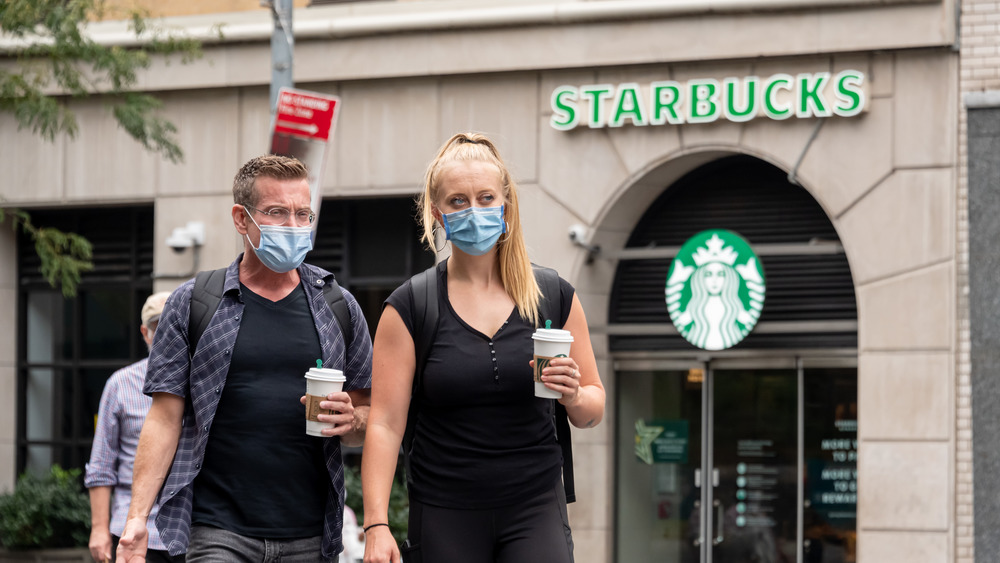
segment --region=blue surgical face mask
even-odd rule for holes
[[[506,232],[506,223],[503,218],[504,205],[496,207],[478,208],[471,207],[457,212],[442,215],[446,234],[446,239],[451,241],[454,246],[468,254],[478,256],[485,254],[495,245],[501,235]]]
[[[298,267],[303,261],[307,252],[313,249],[311,227],[295,227],[264,225],[258,225],[248,210],[247,214],[260,230],[260,244],[255,249],[247,234],[247,239],[259,260],[268,268],[277,273],[286,273]]]

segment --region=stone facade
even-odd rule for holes
[[[959,109],[959,151],[957,223],[958,248],[957,265],[958,335],[956,424],[957,428],[956,475],[956,560],[962,563],[975,561],[972,438],[972,392],[970,350],[969,296],[968,151],[968,112],[964,106]],[[1000,2],[981,0],[964,0],[961,4],[960,59],[960,90],[964,96],[973,93],[994,92],[1000,90]]]
[[[964,212],[963,118],[959,92],[990,87],[1000,76],[969,68],[966,49],[982,68],[995,68],[996,47],[962,43],[961,58],[956,50],[954,2],[874,2],[830,10],[773,8],[736,12],[494,26],[471,24],[381,35],[351,33],[334,39],[315,36],[296,39],[296,80],[299,87],[339,95],[344,105],[321,184],[325,196],[405,195],[417,191],[426,164],[442,141],[457,130],[480,130],[492,135],[522,186],[522,216],[532,260],[559,269],[577,288],[592,326],[606,326],[616,262],[602,259],[591,264],[566,235],[571,224],[584,224],[590,242],[619,250],[652,200],[678,177],[722,155],[750,154],[795,174],[836,226],[852,269],[858,305],[859,460],[858,561],[972,561],[971,423],[968,358],[967,216]],[[9,117],[0,115],[0,168],[11,172],[0,184],[0,197],[20,207],[154,202],[155,206],[155,271],[184,271],[189,263],[162,244],[172,228],[197,219],[208,226],[202,268],[225,266],[241,246],[229,225],[230,181],[234,169],[267,146],[268,48],[264,41],[208,45],[205,58],[189,66],[157,64],[141,81],[164,99],[167,116],[178,126],[186,163],[173,166],[145,153],[114,127],[98,100],[72,102],[81,122],[79,137],[47,144],[15,132]],[[551,127],[550,93],[559,85],[637,82],[843,70],[860,69],[868,79],[868,108],[856,118],[830,118],[817,130],[815,120],[776,120],[558,131]],[[574,433],[578,502],[569,508],[579,563],[613,561],[615,371],[606,336],[595,332],[593,340],[609,401],[604,425]],[[14,459],[14,331],[0,331],[0,402],[0,481],[12,483]],[[961,31],[995,40],[998,2],[965,2]],[[0,272],[0,307],[12,309],[0,319],[15,319],[16,281],[12,269]],[[0,230],[0,261],[14,263],[13,238]],[[301,16],[351,19],[345,8],[329,7]],[[407,2],[422,14],[438,14],[430,4]],[[388,12],[381,5],[370,9],[373,19]],[[452,13],[475,8],[455,1]],[[159,281],[155,290],[168,290],[175,284]]]

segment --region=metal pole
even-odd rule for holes
[[[271,38],[272,77],[270,87],[270,105],[272,116],[275,112],[278,93],[282,87],[294,87],[294,82],[293,78],[294,40],[292,25],[293,0],[270,0],[268,3],[271,9],[274,24],[274,28]]]

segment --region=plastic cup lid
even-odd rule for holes
[[[342,371],[328,368],[315,368],[310,368],[306,374],[306,377],[313,379],[331,381],[347,381]]]
[[[573,342],[574,339],[570,331],[558,329],[539,328],[532,334],[532,339],[537,340],[556,342]]]

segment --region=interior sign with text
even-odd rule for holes
[[[833,116],[852,117],[864,111],[867,101],[865,74],[856,70],[845,70],[834,75],[828,72],[804,73],[794,76],[782,73],[763,78],[756,76],[725,78],[721,81],[709,78],[694,79],[683,82],[668,80],[641,85],[637,83],[579,85],[558,86],[551,95],[552,116],[550,122],[552,128],[565,131],[584,125],[591,128],[620,127],[624,125],[647,126],[709,123],[721,120],[744,122],[761,117],[777,120]]]

